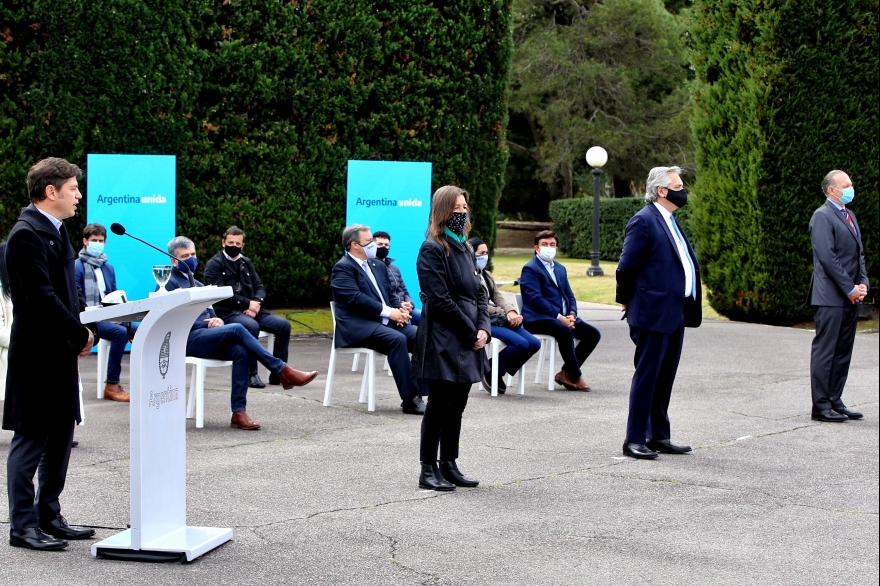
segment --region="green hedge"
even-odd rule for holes
[[[823,176],[834,168],[850,173],[857,193],[852,208],[860,220],[870,280],[876,284],[880,274],[878,249],[878,206],[880,202],[878,96],[877,0],[698,0],[695,4],[695,106],[692,128],[697,148],[698,175],[695,190],[699,196],[693,214],[704,278],[711,292],[710,303],[720,313],[736,319],[783,323],[810,317],[805,301],[813,265],[808,229],[811,213],[824,202],[820,187]]]
[[[549,212],[559,239],[560,250],[575,258],[591,258],[592,244],[592,198],[575,198],[566,200],[557,200],[550,202]],[[611,199],[600,197],[600,260],[618,261],[622,250],[627,222],[645,205],[644,197]],[[688,206],[675,212],[675,217],[690,241],[694,243],[693,229],[691,225],[690,214],[692,207]]]
[[[342,253],[346,162],[349,158],[433,162],[435,188],[451,182],[470,191],[474,233],[494,245],[496,208],[507,158],[505,143],[507,77],[512,49],[509,1],[450,0],[444,3],[352,0],[95,0],[5,1],[0,7],[0,154],[0,231],[7,232],[26,199],[24,181],[28,166],[43,156],[62,156],[84,167],[87,153],[175,154],[178,158],[178,232],[193,238],[206,258],[219,247],[219,235],[234,222],[248,233],[248,251],[268,286],[271,304],[319,303],[329,298],[329,270]]]

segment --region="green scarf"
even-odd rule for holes
[[[460,243],[465,243],[467,238],[463,235],[459,235],[453,232],[447,228],[445,231],[445,234],[454,240]]]

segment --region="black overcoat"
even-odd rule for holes
[[[88,331],[80,322],[79,315],[87,305],[75,283],[74,264],[76,255],[63,224],[60,233],[46,217],[33,206],[23,209],[7,240],[6,259],[14,319],[11,335],[2,428],[24,433],[70,428],[80,421],[78,374],[78,355],[88,342]],[[91,323],[89,329],[97,330]]]
[[[417,269],[423,305],[416,341],[412,356],[413,377],[465,383],[479,382],[488,370],[488,361],[484,350],[473,351],[480,328],[490,334],[490,324],[485,293],[480,281],[473,250],[470,246],[446,237],[450,250],[449,257],[441,244],[433,239],[426,240],[421,246],[417,261]]]

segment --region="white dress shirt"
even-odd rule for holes
[[[382,301],[383,308],[380,313],[383,325],[387,325],[392,311],[392,307],[388,306],[374,276],[367,260],[362,260],[356,259],[361,265]]]
[[[654,206],[659,210],[672,235],[678,252],[685,276],[684,296],[688,297],[694,294],[693,284],[695,269],[685,245],[679,238],[678,234],[678,230],[673,224],[672,214],[668,210],[658,203],[654,201]]]
[[[96,277],[99,294],[100,294],[102,299],[108,292],[106,289],[106,285],[103,274],[101,268],[94,268],[94,272]]]
[[[543,263],[549,274],[553,282],[558,286],[557,278],[556,277],[554,267],[554,261],[547,261],[542,258],[538,255],[538,260]],[[563,308],[562,309],[563,313],[562,313],[557,316],[558,318],[565,317],[564,313],[567,313],[567,304],[564,295],[562,297]]]
[[[40,213],[47,217],[59,233],[60,235],[60,228],[62,224],[61,220],[58,219],[36,206],[34,206]]]

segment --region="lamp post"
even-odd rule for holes
[[[601,276],[605,275],[599,263],[599,196],[601,169],[607,161],[608,157],[607,153],[603,147],[594,146],[589,149],[586,154],[586,161],[593,168],[592,173],[594,178],[593,201],[593,225],[591,261],[591,265],[587,271],[587,277]]]

